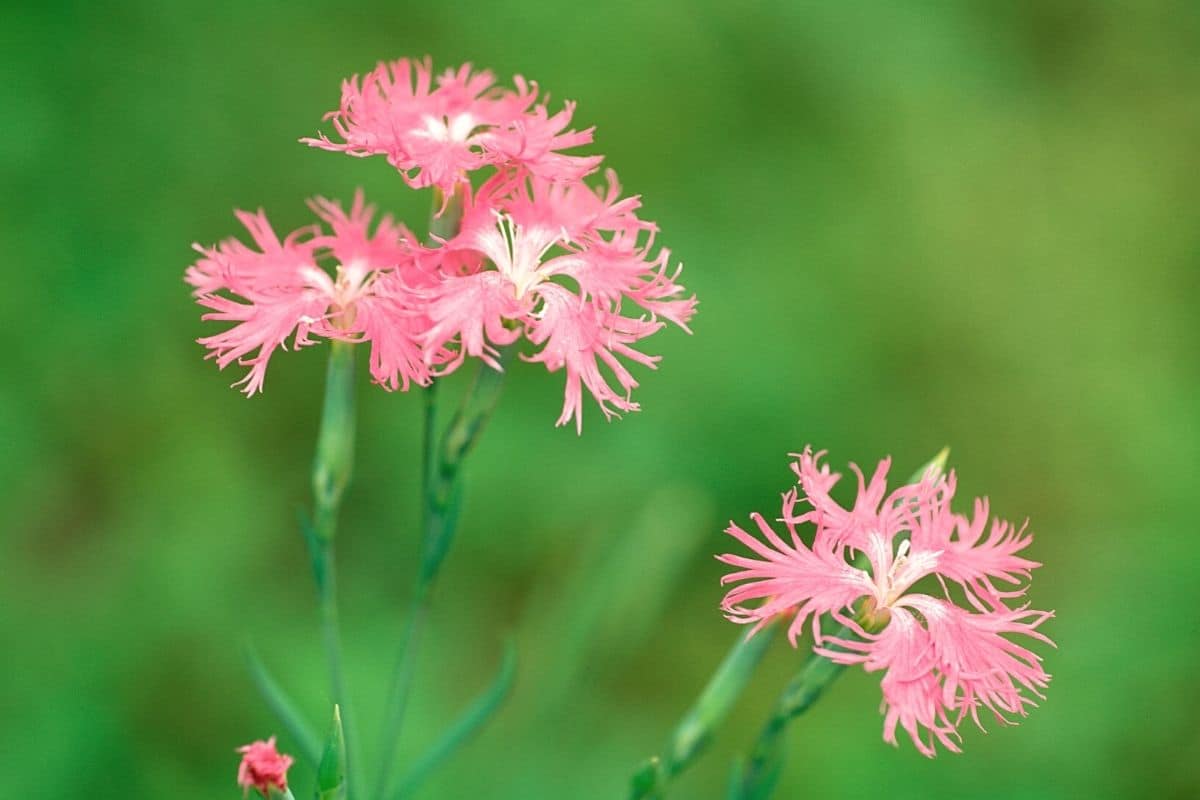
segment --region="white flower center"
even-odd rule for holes
[[[476,235],[476,245],[495,265],[498,271],[511,281],[514,287],[515,296],[520,299],[531,289],[545,280],[557,270],[554,261],[543,263],[544,256],[555,245],[567,241],[565,230],[556,232],[546,227],[536,226],[526,228],[517,224],[507,215],[497,214],[497,225]]]
[[[897,578],[908,559],[908,555],[911,549],[911,542],[906,539],[900,543],[893,561],[886,574],[885,583],[887,591],[884,595],[884,605],[890,606],[901,595],[905,588],[898,585]]]
[[[913,553],[909,539],[903,540],[896,548],[894,556],[890,546],[882,535],[873,532],[869,537],[870,545],[868,553],[872,568],[872,582],[875,588],[875,598],[878,608],[889,608],[920,578],[930,572],[937,563],[941,551],[920,551]]]
[[[310,265],[302,268],[301,272],[309,286],[329,298],[331,315],[336,326],[347,327],[353,323],[355,314],[354,304],[367,290],[374,274],[363,261],[353,261],[348,264],[337,266],[335,277],[331,278],[327,272],[315,266]],[[316,319],[306,317],[303,321],[309,324],[316,323]]]
[[[451,117],[428,115],[422,117],[423,127],[412,131],[412,135],[440,142],[450,142],[463,143],[467,142],[476,126],[476,121],[470,113],[464,112]]]

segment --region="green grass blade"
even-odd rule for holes
[[[317,766],[321,752],[319,739],[290,698],[270,673],[251,645],[244,647],[245,658],[255,686],[273,712],[295,742],[302,757],[313,766]]]
[[[506,643],[500,668],[491,685],[469,705],[458,718],[426,752],[413,765],[401,781],[399,788],[388,796],[395,800],[408,796],[438,767],[451,756],[475,734],[492,717],[508,694],[515,680],[517,660],[515,643],[510,639]]]

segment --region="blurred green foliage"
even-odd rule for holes
[[[903,471],[950,443],[963,496],[988,492],[998,514],[1031,520],[1041,570],[1030,599],[1056,610],[1050,698],[1018,728],[965,733],[965,755],[931,760],[881,743],[877,678],[852,669],[794,729],[780,796],[921,798],[1194,797],[1200,792],[1199,545],[1196,532],[1200,159],[1200,6],[1194,3],[1038,1],[954,3],[644,2],[287,3],[264,2],[7,3],[0,24],[0,102],[9,119],[0,143],[0,240],[7,369],[0,396],[0,482],[5,518],[0,546],[0,758],[8,798],[236,798],[234,746],[278,730],[243,666],[239,647],[249,636],[321,729],[328,719],[311,582],[293,509],[306,502],[326,349],[277,356],[262,397],[242,399],[193,342],[205,329],[181,279],[192,240],[208,244],[237,231],[230,209],[266,207],[280,230],[307,222],[306,195],[349,198],[356,186],[421,229],[430,197],[407,190],[381,159],[355,160],[297,144],[337,102],[338,80],[383,58],[431,53],[440,67],[465,60],[538,79],[557,98],[579,99],[578,123],[598,126],[597,148],[645,203],[702,301],[693,337],[668,331],[651,342],[664,361],[638,392],[644,411],[609,425],[588,407],[583,436],[554,427],[563,379],[519,364],[470,467],[462,530],[441,580],[403,749],[415,758],[489,680],[512,630],[522,652],[517,686],[497,721],[424,786],[425,798],[610,798],[623,796],[631,770],[659,747],[736,635],[717,611],[724,521],[773,508],[790,479],[785,454],[814,442],[840,463],[892,454]],[[372,729],[415,567],[420,399],[362,385],[358,463],[339,537],[348,660],[364,731]],[[710,753],[676,788],[679,799],[718,797],[733,756],[746,747],[801,656],[778,643]]]

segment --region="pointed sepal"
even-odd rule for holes
[[[340,710],[340,706],[334,705],[332,728],[323,753],[317,773],[317,800],[346,800],[346,750]]]

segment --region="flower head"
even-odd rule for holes
[[[1026,713],[1050,681],[1039,656],[1009,637],[1016,634],[1053,645],[1037,628],[1053,614],[1007,603],[1023,595],[1035,563],[1018,554],[1030,544],[1032,536],[1000,519],[989,521],[987,500],[976,500],[973,518],[953,514],[949,505],[955,493],[955,476],[933,468],[917,481],[887,492],[888,459],[882,461],[869,482],[857,467],[858,495],[854,506],[846,509],[829,496],[840,476],[819,463],[822,454],[805,450],[793,465],[800,484],[783,495],[781,522],[787,530],[786,542],[760,514],[752,515],[762,539],[732,523],[726,531],[755,553],[755,557],[727,554],[718,559],[739,569],[723,577],[722,583],[738,583],[724,598],[723,607],[730,620],[760,627],[778,615],[791,616],[788,633],[793,646],[810,620],[815,652],[841,664],[862,664],[867,671],[885,671],[881,683],[885,711],[884,740],[894,744],[897,727],[904,729],[920,752],[931,757],[937,744],[958,753],[957,727],[967,715],[981,728],[980,709],[986,709],[1003,725]],[[843,626],[840,634],[822,635],[819,617],[827,614]],[[913,590],[922,578],[933,578],[941,587],[940,597]],[[813,528],[809,543],[800,536],[802,524]],[[966,606],[952,600],[951,584]]]
[[[275,737],[264,740],[255,741],[236,750],[243,755],[238,770],[237,783],[247,794],[253,787],[264,797],[269,797],[271,787],[287,792],[287,772],[294,760],[291,756],[279,753],[276,748]]]
[[[553,180],[575,180],[594,170],[601,159],[595,156],[573,156],[559,152],[592,142],[592,130],[568,130],[575,105],[568,102],[560,112],[549,114],[546,98],[538,105],[538,85],[515,76],[513,88],[497,86],[491,71],[475,71],[469,63],[434,76],[430,59],[419,61],[404,59],[381,64],[361,78],[354,76],[343,82],[340,108],[325,115],[342,141],[334,141],[324,134],[300,140],[312,146],[359,156],[383,154],[413,188],[437,186],[449,193],[473,170],[494,164],[520,165],[531,173]]]
[[[417,340],[427,322],[413,302],[414,292],[436,282],[415,260],[411,234],[386,215],[371,227],[374,210],[358,193],[349,212],[334,202],[317,197],[311,207],[328,229],[315,225],[295,231],[280,241],[263,212],[237,212],[237,217],[251,234],[255,248],[231,238],[211,248],[195,246],[202,257],[186,271],[185,280],[192,285],[198,303],[209,310],[202,319],[234,323],[230,328],[199,340],[222,369],[234,362],[250,368],[238,383],[248,396],[261,391],[271,356],[290,341],[297,348],[315,343],[312,336],[370,343],[370,369],[375,381],[391,389],[407,389],[411,382],[426,383],[429,379],[426,354]]]
[[[423,256],[442,260],[442,282],[429,290],[427,311],[432,324],[424,338],[428,356],[450,353],[437,374],[446,374],[473,356],[498,369],[498,349],[523,338],[538,349],[524,359],[567,374],[564,404],[558,424],[574,421],[581,430],[583,389],[595,398],[606,417],[640,408],[630,395],[638,383],[626,365],[631,362],[653,369],[659,359],[635,347],[669,322],[685,330],[697,304],[677,281],[680,268],[670,269],[670,251],[654,248],[655,225],[637,218],[638,198],[621,198],[615,175],[609,172],[606,189],[594,190],[582,182],[550,182],[516,168],[499,172],[467,200],[460,233]]]
[[[371,343],[371,374],[386,388],[401,389],[448,374],[471,358],[500,370],[500,349],[526,342],[525,360],[565,374],[564,404],[557,423],[581,426],[584,391],[594,396],[606,418],[640,408],[631,396],[638,383],[631,365],[655,368],[659,358],[644,351],[642,341],[670,323],[687,331],[697,300],[687,295],[667,249],[656,246],[657,225],[639,217],[641,198],[624,196],[611,170],[598,188],[585,182],[603,157],[563,152],[592,142],[593,131],[572,129],[573,102],[552,113],[537,84],[515,76],[512,88],[499,86],[491,72],[466,65],[435,75],[430,61],[400,59],[343,82],[341,107],[328,114],[338,141],[324,134],[303,141],[312,146],[359,156],[383,154],[413,188],[436,186],[440,220],[462,220],[441,226],[425,246],[385,215],[372,229],[373,209],[358,196],[350,212],[320,198],[311,204],[326,228],[311,225],[279,239],[262,212],[237,214],[252,236],[254,247],[232,239],[199,251],[203,257],[186,271],[198,303],[209,310],[204,319],[232,323],[228,329],[200,340],[222,369],[234,362],[250,368],[239,384],[249,396],[261,390],[269,360],[276,350],[313,344],[314,337]]]

